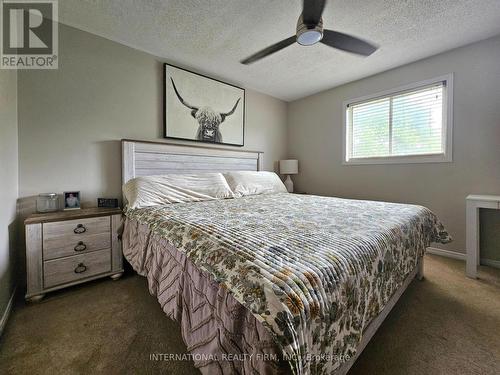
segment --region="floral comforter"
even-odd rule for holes
[[[148,226],[155,233],[165,238],[202,270],[208,273],[233,295],[242,304],[271,332],[295,374],[330,374],[353,355],[366,327],[379,313],[415,266],[431,242],[445,243],[452,240],[432,211],[420,206],[281,193],[232,199],[167,205],[126,211],[128,217]]]

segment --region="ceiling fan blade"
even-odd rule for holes
[[[241,63],[247,65],[252,63],[263,58],[272,54],[282,49],[291,45],[296,42],[296,37],[295,35],[274,44],[256,53],[241,61]]]
[[[323,37],[321,43],[325,44],[331,47],[343,50],[349,52],[365,56],[369,56],[379,48],[377,46],[361,39],[342,33],[331,30],[325,29],[323,32]]]
[[[314,25],[314,26],[318,24],[320,20],[325,6],[326,0],[303,0],[303,10],[302,15],[304,24],[309,25]]]

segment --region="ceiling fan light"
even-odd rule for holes
[[[302,45],[307,46],[309,46],[317,43],[321,40],[323,35],[322,34],[319,30],[311,29],[313,30],[307,30],[297,35],[297,42]]]

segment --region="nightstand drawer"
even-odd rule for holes
[[[48,238],[44,241],[43,254],[44,260],[48,260],[63,257],[81,254],[88,252],[103,249],[111,248],[111,235],[108,231],[107,233],[103,233],[91,235],[74,235]]]
[[[53,222],[43,224],[43,241],[44,248],[47,248],[47,242],[55,238],[66,237],[70,237],[78,241],[88,236],[103,233],[110,233],[110,217],[97,217],[95,218],[90,218],[84,219]]]
[[[44,263],[44,287],[49,288],[61,284],[69,283],[75,281],[103,273],[111,271],[111,249],[106,249],[85,254],[77,255],[59,259],[46,261]]]

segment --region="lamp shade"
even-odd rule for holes
[[[297,174],[298,172],[298,160],[289,159],[287,160],[281,160],[279,161],[280,173],[283,174]]]

